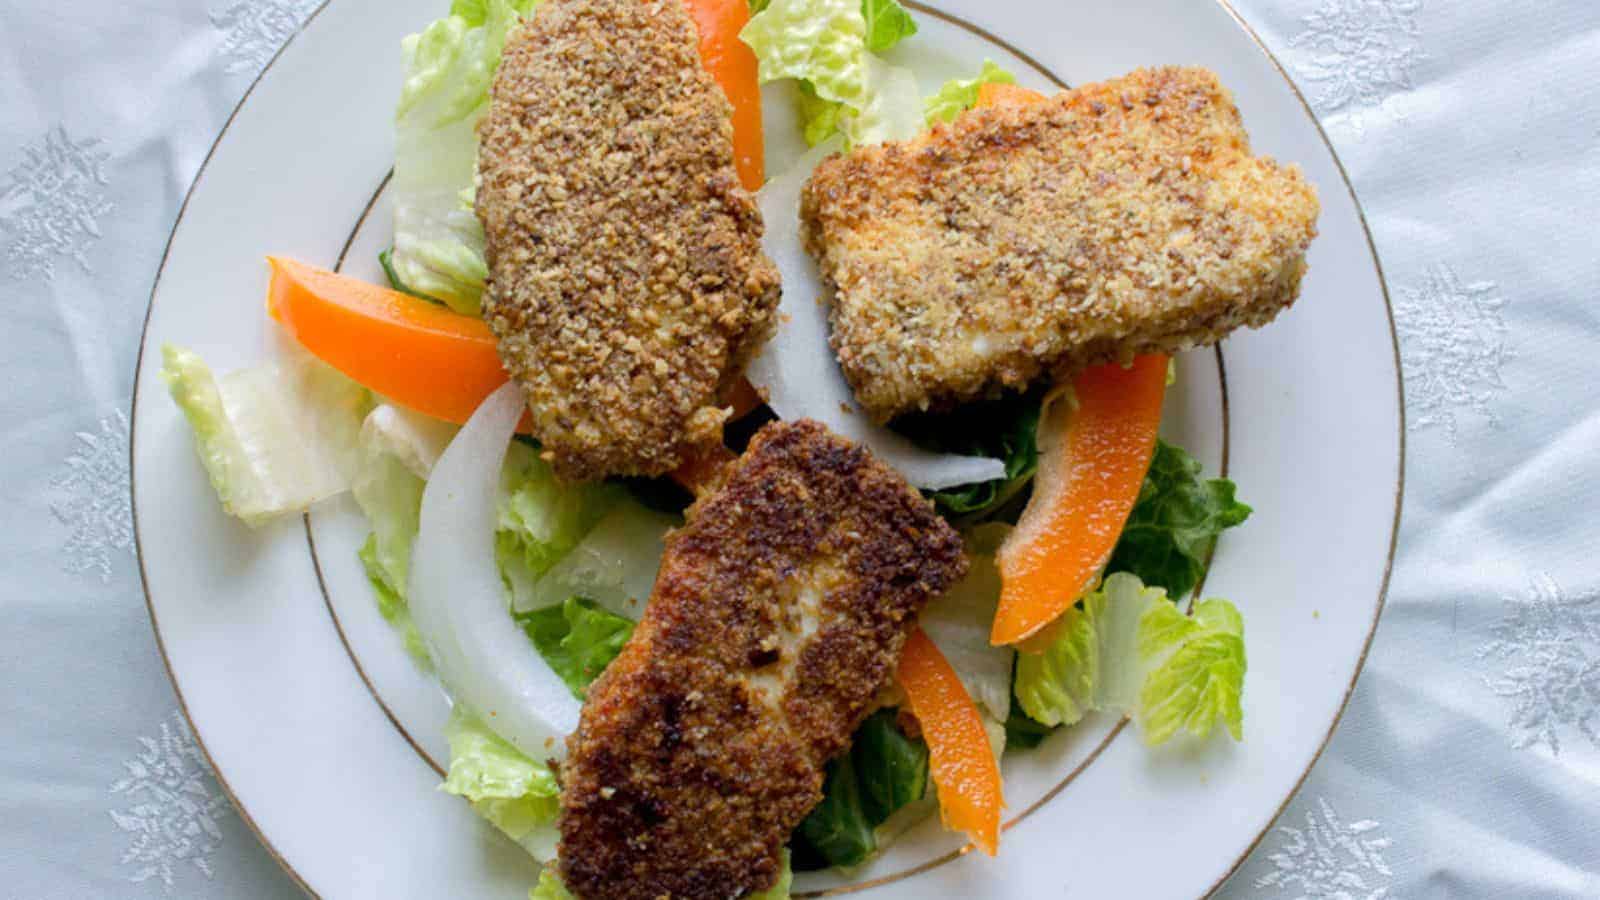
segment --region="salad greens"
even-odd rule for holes
[[[555,820],[559,810],[559,786],[554,772],[544,763],[533,761],[487,727],[477,716],[458,703],[452,710],[445,732],[450,750],[450,762],[447,777],[439,789],[468,799],[477,812],[514,840],[522,844],[537,857],[547,859],[553,857]]]
[[[1107,567],[1107,572],[1130,571],[1148,585],[1164,588],[1172,598],[1181,597],[1191,591],[1203,575],[1211,545],[1222,531],[1245,522],[1252,509],[1235,499],[1235,483],[1226,479],[1202,479],[1200,463],[1177,446],[1159,440],[1138,499]]]
[[[945,413],[916,413],[898,418],[891,427],[927,450],[997,458],[1005,463],[1005,478],[931,492],[930,496],[940,513],[961,524],[969,524],[993,517],[1030,484],[1038,463],[1036,436],[1044,390],[1037,389],[1024,393],[1008,393],[999,398],[970,403]]]
[[[829,763],[823,798],[797,829],[791,843],[797,867],[804,870],[833,866],[849,866],[861,863],[876,851],[878,844],[875,829],[889,819],[895,811],[924,797],[928,787],[928,750],[922,741],[905,736],[898,728],[895,710],[883,709],[869,717],[855,733],[850,750]]]
[[[407,650],[421,666],[430,667],[427,649],[410,616],[405,597],[412,542],[418,530],[421,499],[426,477],[455,431],[453,427],[385,403],[374,409],[363,422],[359,442],[359,465],[351,486],[352,495],[373,529],[358,555],[377,597],[381,614],[401,635]]]
[[[542,575],[530,581],[522,570],[505,572],[512,591],[514,609],[531,610],[564,603],[570,596],[580,596],[611,613],[631,620],[637,619],[654,583],[667,532],[683,522],[679,516],[660,513],[625,498],[616,501],[607,514]]]
[[[976,105],[980,88],[985,84],[992,83],[1015,84],[1015,76],[986,58],[978,75],[970,79],[953,79],[945,83],[936,94],[925,101],[925,116],[928,124],[953,121],[958,115]]]
[[[1021,707],[1019,702],[1013,692],[1008,715],[1003,724],[1006,746],[1025,750],[1035,748],[1055,730],[1054,726],[1046,725],[1032,719]]]
[[[914,20],[896,0],[773,0],[762,4],[740,35],[758,58],[758,76],[762,83],[793,78],[798,86],[798,104],[804,137],[813,147],[835,134],[843,134],[847,146],[914,137],[923,127],[920,96],[913,73],[888,64],[874,54],[886,51],[917,30]]]
[[[1149,672],[1139,693],[1138,717],[1146,742],[1159,745],[1183,730],[1198,737],[1207,736],[1220,721],[1235,740],[1242,740],[1242,693],[1246,662],[1242,617],[1233,605],[1221,599],[1207,599],[1196,605],[1193,616],[1184,616],[1169,604],[1158,604],[1141,616],[1137,649],[1141,666]]]
[[[559,483],[552,468],[527,443],[511,442],[502,470],[501,499],[499,504],[496,556],[509,590],[520,582],[533,583],[566,556],[601,519],[626,497],[622,490],[611,484],[572,485]]]
[[[509,31],[538,0],[454,0],[450,14],[402,41],[404,80],[395,115],[396,144],[393,180],[395,225],[394,246],[385,264],[392,282],[414,293],[441,301],[462,313],[477,315],[487,273],[482,228],[471,206],[477,151],[476,125],[487,109],[491,82]]]
[[[583,701],[589,686],[619,654],[634,630],[632,621],[599,608],[591,602],[578,597],[571,597],[562,605],[514,614],[537,650],[578,699]]]
[[[295,352],[277,363],[231,372],[218,380],[197,353],[166,344],[161,375],[193,432],[196,450],[223,508],[253,527],[288,514],[304,512],[311,504],[346,491],[357,468],[357,444],[362,422],[372,402],[368,391],[308,354]]]
[[[896,0],[861,0],[861,11],[866,24],[866,45],[869,52],[882,53],[917,32],[917,25],[907,10]]]
[[[752,17],[739,36],[757,56],[759,80],[765,82],[790,78],[808,83],[819,98],[859,111],[866,101],[867,24],[859,0],[773,0]]]
[[[1180,612],[1161,588],[1147,587],[1130,573],[1109,575],[1101,589],[1088,595],[1051,631],[1051,642],[1044,653],[1018,655],[1015,688],[1018,704],[1032,721],[1050,727],[1074,723],[1093,709],[1132,713],[1148,744],[1160,744],[1185,731],[1198,739],[1208,737],[1220,721],[1236,741],[1242,737],[1242,692],[1246,664],[1242,617],[1230,602],[1216,598],[1200,602],[1191,617]]]

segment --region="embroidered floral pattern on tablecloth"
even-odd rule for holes
[[[65,458],[61,472],[52,479],[51,486],[59,496],[51,505],[52,512],[70,531],[63,546],[64,568],[72,574],[95,572],[105,582],[110,582],[114,562],[132,547],[133,537],[129,465],[129,428],[127,418],[119,411],[99,421],[96,431],[76,433],[73,451]]]
[[[1509,728],[1512,746],[1521,749],[1544,744],[1555,756],[1560,754],[1562,733],[1575,731],[1600,747],[1600,591],[1571,597],[1548,573],[1535,575],[1526,595],[1504,597],[1505,613],[1478,652],[1478,658],[1502,663],[1505,669],[1485,679],[1490,690],[1510,704]]]
[[[1413,428],[1441,426],[1453,443],[1458,438],[1458,415],[1470,409],[1495,426],[1499,423],[1490,401],[1507,387],[1500,369],[1514,355],[1508,343],[1509,329],[1504,318],[1505,301],[1492,281],[1462,282],[1448,266],[1438,266],[1428,271],[1420,282],[1398,290],[1396,309],[1405,374],[1407,415]]]
[[[225,70],[231,73],[258,72],[301,25],[318,5],[317,0],[237,0],[219,13],[212,13],[212,25],[223,33],[223,43],[218,52],[227,59]]]
[[[120,861],[129,869],[129,880],[136,883],[158,878],[168,890],[174,887],[185,868],[193,868],[209,878],[213,875],[211,859],[224,840],[218,821],[228,813],[228,805],[182,715],[174,711],[159,727],[158,736],[139,738],[140,752],[122,764],[127,774],[112,785],[109,791],[131,805],[110,811],[111,820],[132,839]]]
[[[1326,0],[1313,12],[1302,19],[1303,30],[1289,40],[1298,72],[1311,88],[1313,103],[1321,114],[1345,113],[1359,135],[1364,129],[1360,110],[1380,107],[1395,92],[1411,88],[1413,71],[1423,58],[1417,17],[1422,7],[1420,0]]]
[[[1373,820],[1344,821],[1325,798],[1318,797],[1313,806],[1305,810],[1303,828],[1282,823],[1274,831],[1280,840],[1274,850],[1265,855],[1274,868],[1256,879],[1256,888],[1278,888],[1277,896],[1295,897],[1301,900],[1381,900],[1390,896],[1389,889],[1392,872],[1383,855],[1393,844],[1383,833],[1381,824]]]
[[[4,240],[5,269],[15,278],[55,278],[57,260],[64,258],[75,260],[85,272],[91,269],[88,252],[91,243],[101,237],[99,220],[114,208],[105,195],[107,155],[98,139],[75,140],[59,125],[32,145],[22,148],[23,160],[9,171],[6,182],[0,189],[0,234]]]

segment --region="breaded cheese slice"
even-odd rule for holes
[[[1216,342],[1237,327],[1264,325],[1296,299],[1319,210],[1316,193],[1297,168],[1252,155],[1238,109],[1213,72],[1198,68],[1157,68],[1068,91],[1035,104],[975,109],[915,140],[864,147],[821,163],[801,195],[804,239],[834,291],[830,313],[833,348],[861,406],[880,421],[914,410],[947,407],[1006,388],[1022,388],[1045,373]]]
[[[719,438],[727,410],[717,398],[739,378],[750,354],[768,335],[779,294],[778,274],[759,246],[763,225],[752,195],[740,185],[733,160],[730,105],[699,59],[696,28],[680,0],[546,0],[507,41],[482,125],[476,208],[485,230],[489,278],[483,309],[507,369],[528,393],[533,432],[559,475],[571,481],[613,475],[654,475],[671,471],[698,445]]]
[[[768,888],[780,872],[782,847],[822,795],[825,762],[843,750],[897,667],[900,653],[923,605],[961,578],[967,568],[960,537],[904,479],[859,447],[811,420],[770,424],[689,510],[686,525],[669,537],[652,597],[627,646],[591,687],[561,772],[560,869],[564,884],[582,899],[649,900],[660,897],[724,900]]]

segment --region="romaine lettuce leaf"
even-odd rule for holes
[[[634,622],[597,607],[592,603],[577,597],[571,597],[561,605],[515,614],[516,619],[547,663],[580,700],[584,699],[588,687],[620,653],[633,631]]]
[[[411,291],[445,302],[458,311],[476,316],[487,269],[484,259],[482,229],[468,199],[474,182],[477,148],[476,126],[487,108],[489,89],[508,33],[538,0],[457,0],[450,14],[402,41],[404,79],[396,113],[396,143],[394,172],[395,236],[391,257],[393,278]]]
[[[1206,557],[1216,537],[1224,530],[1245,522],[1252,509],[1235,499],[1235,484],[1227,479],[1202,479],[1200,463],[1180,448],[1159,440],[1136,503],[1105,571],[1134,573],[1147,585],[1165,588],[1171,597],[1181,598],[1197,585],[1205,569]]]
[[[986,58],[978,75],[970,79],[953,79],[947,82],[931,97],[926,100],[924,105],[926,121],[930,126],[936,122],[951,122],[961,113],[971,108],[976,104],[980,87],[988,83],[1015,84],[1015,76]]]
[[[1192,616],[1185,616],[1170,604],[1159,604],[1146,611],[1139,623],[1138,645],[1141,667],[1148,671],[1140,691],[1136,716],[1147,744],[1160,744],[1183,731],[1202,739],[1221,721],[1235,741],[1242,739],[1242,690],[1247,665],[1241,615],[1228,601],[1212,598],[1198,603]]]
[[[166,344],[161,375],[192,430],[197,453],[225,510],[253,527],[287,514],[304,512],[311,504],[349,489],[354,474],[361,423],[371,405],[371,395],[365,389],[307,353],[290,353],[280,361],[229,373],[218,380],[197,353]]]
[[[896,0],[861,0],[861,10],[866,26],[866,46],[870,52],[881,53],[896,45],[903,39],[914,35],[917,31],[917,25],[907,10]]]
[[[369,413],[361,428],[357,471],[352,482],[352,495],[373,529],[359,555],[377,598],[380,613],[401,635],[408,653],[426,668],[430,665],[426,646],[411,619],[406,594],[411,546],[418,530],[421,499],[427,476],[457,428],[390,404],[381,404]]]
[[[922,128],[921,107],[914,75],[873,56],[916,31],[915,23],[897,0],[774,0],[754,15],[740,35],[757,56],[759,80],[763,83],[790,77],[800,83],[799,108],[804,136],[812,147],[838,132],[843,133],[849,146],[914,137]]]
[[[359,551],[358,555],[374,593],[380,613],[401,638],[405,650],[424,671],[432,671],[432,663],[425,643],[413,620],[405,597],[404,582],[394,583],[380,558],[376,533],[371,533]]]
[[[840,116],[845,108],[843,104],[820,98],[809,82],[797,82],[797,106],[803,136],[808,146],[814,147],[840,132]]]
[[[928,493],[941,515],[961,523],[978,522],[1012,510],[1015,505],[1008,505],[1031,481],[1037,469],[1038,457],[1036,434],[1044,391],[1037,390],[1024,393],[1008,393],[998,398],[969,403],[949,412],[908,414],[895,420],[893,428],[927,450],[1001,459],[1005,465],[1004,478],[955,487]]]
[[[522,569],[505,569],[512,590],[514,610],[525,611],[560,605],[573,595],[584,597],[614,614],[630,620],[637,620],[654,585],[667,532],[682,523],[681,517],[652,510],[630,499],[615,500],[603,518],[543,574],[530,580]]]
[[[739,36],[756,53],[760,82],[791,78],[809,82],[818,98],[861,110],[866,100],[867,25],[859,0],[774,0],[763,10],[752,17]]]
[[[890,141],[908,140],[920,134],[924,129],[920,95],[914,73],[907,69],[890,65],[876,56],[868,55],[865,63],[866,85],[862,103],[858,106],[845,105],[839,113],[838,126],[846,141],[846,148]]]
[[[625,498],[624,492],[615,486],[602,484],[567,485],[559,483],[549,465],[529,446],[519,441],[511,443],[504,462],[497,539],[497,558],[510,591],[516,597],[518,584],[532,585],[572,550],[612,507]]]
[[[559,787],[555,775],[547,765],[530,759],[488,728],[477,715],[458,703],[452,710],[445,732],[450,750],[450,762],[447,776],[439,789],[468,799],[476,811],[507,835],[525,846],[553,847],[553,834],[559,807]]]
[[[1092,710],[1099,708],[1096,693],[1100,680],[1100,641],[1097,627],[1099,615],[1104,606],[1104,595],[1097,592],[1087,596],[1051,626],[1049,645],[1044,652],[1018,654],[1015,679],[1016,699],[1022,710],[1035,722],[1050,727],[1076,723]]]
[[[853,737],[851,749],[829,763],[823,799],[796,830],[791,842],[798,867],[809,869],[856,865],[871,856],[878,848],[876,829],[897,810],[921,799],[928,789],[928,752],[924,742],[906,737],[897,727],[895,710],[883,709],[868,717]]]
[[[1147,587],[1129,572],[1110,575],[1099,590],[1089,594],[1052,629],[1049,646],[1040,654],[1019,654],[1015,684],[1017,701],[1030,720],[1049,727],[1074,722],[1093,709],[1133,714],[1148,744],[1161,744],[1184,730],[1197,738],[1207,737],[1220,720],[1236,741],[1242,737],[1242,692],[1246,664],[1242,617],[1233,605],[1222,599],[1208,599],[1196,605],[1193,615],[1184,615],[1159,587]]]
[[[1011,706],[1007,718],[1003,724],[1007,746],[1025,750],[1037,747],[1054,731],[1054,727],[1035,721],[1021,707],[1020,702],[1013,693]]]

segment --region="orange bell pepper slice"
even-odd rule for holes
[[[481,319],[458,314],[441,305],[287,258],[268,257],[273,272],[267,298],[269,313],[310,352],[358,383],[409,409],[452,423],[464,424],[486,397],[507,380],[490,329]]]
[[[1111,555],[1137,499],[1154,451],[1165,392],[1168,357],[1158,354],[1138,356],[1130,367],[1110,364],[1088,368],[1072,381],[1074,403],[1063,397],[1052,403],[1038,424],[1039,464],[1033,494],[1017,525],[998,550],[996,559],[1003,584],[991,636],[992,645],[1020,643],[1050,624],[1091,588]]]
[[[1073,386],[1076,408],[1062,407],[1039,422],[1040,462],[1032,497],[1016,528],[997,553],[1003,589],[990,639],[994,645],[1021,643],[1055,620],[1092,586],[1113,551],[1142,485],[1153,452],[1165,393],[1167,356],[1149,355],[1137,358],[1130,369],[1114,365],[1095,367],[1077,376]],[[991,83],[980,86],[977,107],[1033,103],[1046,99],[1045,95],[1017,85]]]
[[[948,828],[965,832],[979,849],[991,856],[997,854],[1003,798],[1000,771],[979,711],[948,661],[921,629],[915,629],[907,639],[896,674],[929,749],[930,774],[938,790],[942,818]]]
[[[739,33],[750,18],[747,0],[688,0],[687,9],[699,30],[699,52],[705,69],[722,88],[732,107],[733,145],[735,163],[742,185],[750,191],[757,191],[764,183],[764,145],[757,59],[753,51],[739,39]]]

